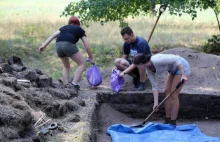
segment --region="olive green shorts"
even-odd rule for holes
[[[70,57],[74,54],[75,54],[79,51],[76,45],[76,44],[71,43],[69,42],[63,41],[61,42],[57,42],[56,44],[56,48],[58,57],[62,58],[63,57]]]

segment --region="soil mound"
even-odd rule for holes
[[[195,92],[206,93],[211,93],[216,95],[220,95],[220,56],[217,56],[212,54],[208,54],[200,52],[191,49],[185,48],[180,48],[175,48],[163,51],[162,54],[175,54],[180,56],[184,58],[189,62],[191,70],[191,74],[188,76],[188,80],[183,89],[183,92],[191,93]],[[110,78],[113,67],[107,69],[102,73],[103,77],[103,82],[101,85],[100,89],[105,88],[105,90],[111,90],[110,87]],[[132,79],[129,75],[124,75],[125,83],[121,91],[129,91],[133,90],[133,86]],[[165,78],[166,78],[167,73],[162,73],[164,74],[159,75],[158,80],[160,91],[163,92]],[[147,78],[146,84],[147,82],[147,88],[151,90],[151,85],[148,79]],[[82,84],[83,86],[90,87],[86,84],[85,80]]]
[[[52,81],[52,78],[45,74],[41,71],[37,69],[29,69],[24,66],[19,57],[13,57],[6,62],[4,59],[1,59],[0,68],[1,71],[0,76],[0,136],[1,141],[5,142],[12,141],[39,141],[43,138],[38,137],[38,133],[39,129],[34,125],[37,120],[42,116],[40,115],[36,115],[38,111],[42,113],[40,114],[45,114],[47,118],[56,119],[62,119],[67,115],[77,116],[79,122],[81,118],[76,114],[72,113],[80,109],[80,107],[86,106],[83,99],[79,97],[77,93],[73,89],[69,88],[65,88],[61,83]]]

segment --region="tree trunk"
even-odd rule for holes
[[[218,17],[217,11],[214,9],[213,9],[215,13],[218,24],[219,30],[220,32],[220,23]]]

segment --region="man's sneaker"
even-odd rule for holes
[[[138,85],[137,91],[142,91],[146,89],[146,85],[145,82],[140,82],[139,87]]]

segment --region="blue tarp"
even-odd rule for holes
[[[113,142],[220,142],[220,137],[212,137],[204,135],[200,130],[195,124],[191,124],[176,126],[176,127],[172,125],[155,123],[150,122],[148,124],[141,128],[132,128],[132,127],[120,124],[116,124],[111,126],[107,129],[107,134],[111,135],[112,141]]]

